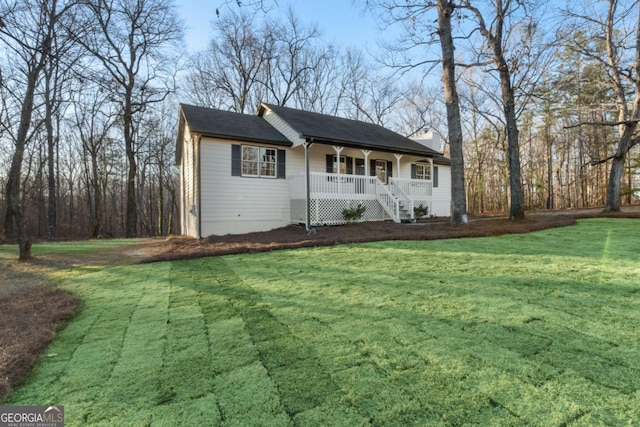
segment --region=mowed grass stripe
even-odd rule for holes
[[[426,242],[384,242],[204,259],[141,266],[71,269],[58,273],[59,281],[85,298],[84,311],[58,337],[29,383],[7,398],[6,404],[65,403],[68,425],[378,425],[632,425],[640,423],[640,261],[640,223],[636,220],[581,220],[577,226],[522,235]]]

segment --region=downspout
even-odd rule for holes
[[[197,150],[197,157],[198,161],[197,174],[196,181],[197,179],[197,192],[198,196],[196,213],[197,217],[197,233],[198,239],[202,238],[201,231],[202,230],[201,225],[202,212],[201,207],[202,205],[201,200],[202,196],[201,179],[201,144],[201,140],[202,136],[198,133],[195,139]]]
[[[311,139],[306,139],[308,140],[304,143],[305,157],[305,173],[306,195],[306,228],[307,234],[315,233],[315,229],[311,227],[310,210],[310,180],[309,149],[312,144]]]

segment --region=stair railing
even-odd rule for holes
[[[393,220],[394,222],[399,223],[400,221],[400,204],[399,199],[394,196],[385,185],[378,180],[376,180],[376,196],[383,208],[387,213]]]
[[[389,180],[389,185],[392,195],[401,201],[402,201],[404,206],[409,210],[410,217],[411,221],[415,219],[414,210],[414,203],[412,198],[408,196],[398,183],[391,177]]]

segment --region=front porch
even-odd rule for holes
[[[343,215],[344,209],[354,209],[360,206],[364,207],[364,213],[358,222],[370,221],[393,220],[394,222],[415,221],[414,207],[422,206],[428,208],[428,213],[432,212],[432,194],[433,184],[431,180],[419,179],[407,179],[388,177],[388,184],[384,184],[377,176],[353,175],[334,173],[309,172],[309,216],[311,226],[344,224],[349,222]],[[289,182],[292,222],[304,223],[306,219],[306,184],[305,175],[290,176]]]

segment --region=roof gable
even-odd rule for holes
[[[262,117],[209,108],[193,106],[186,104],[180,104],[181,113],[192,132],[206,136],[253,142],[266,143],[283,146],[290,146],[293,144],[286,137],[265,121]]]
[[[374,124],[317,113],[310,112],[269,104],[263,103],[258,114],[264,114],[264,108],[268,108],[288,124],[304,139],[319,143],[342,145],[351,147],[398,153],[430,156],[442,156],[438,152],[381,126]]]

